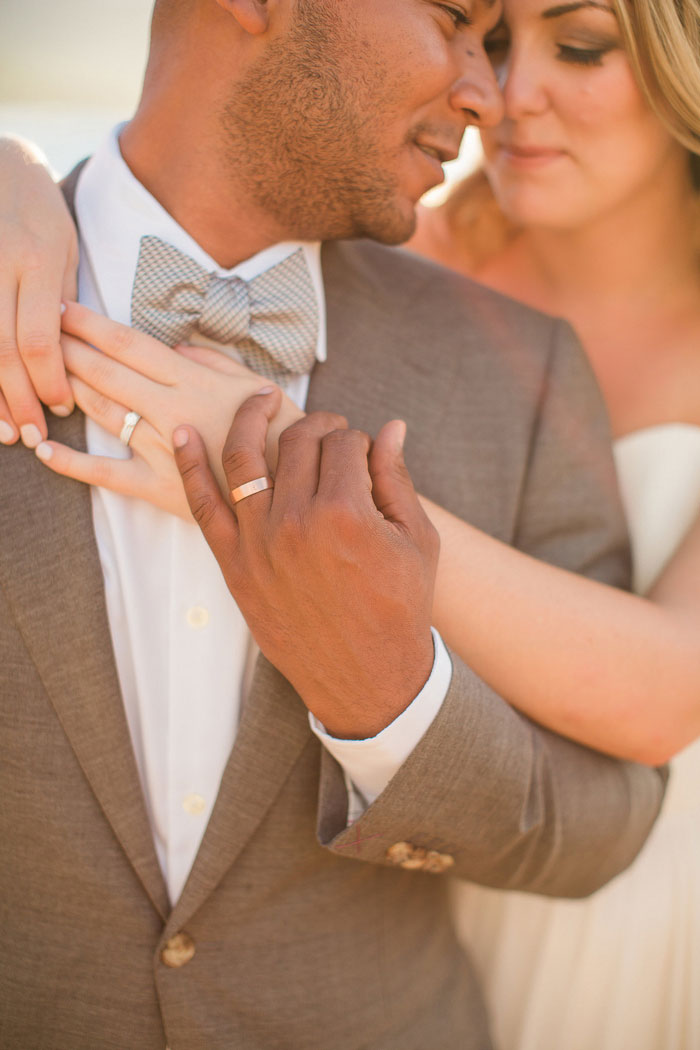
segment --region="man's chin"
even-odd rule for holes
[[[407,202],[406,203],[386,211],[380,216],[374,216],[371,220],[364,223],[352,236],[372,239],[380,243],[388,245],[400,245],[409,240],[415,231],[417,222],[416,209],[415,204]]]

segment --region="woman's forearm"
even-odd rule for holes
[[[516,708],[549,728],[589,746],[623,757],[651,764],[660,764],[700,734],[700,527],[696,527],[654,590],[653,601],[638,597],[542,563],[487,536],[424,499],[423,503],[441,536],[441,548],[433,619],[445,640],[470,667]]]

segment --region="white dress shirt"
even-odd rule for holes
[[[258,651],[198,527],[137,500],[97,488],[92,490],[93,519],[105,586],[107,612],[124,705],[156,849],[172,903],[179,898],[200,844],[236,734],[242,697],[248,688]],[[226,272],[205,253],[131,174],[118,149],[118,127],[84,168],[77,187],[76,208],[81,234],[80,301],[122,323],[131,322],[131,292],[142,235],[154,235],[169,243],[218,276],[236,275],[246,280],[266,270],[301,247],[296,243],[277,244]],[[363,741],[334,740],[310,715],[311,728],[343,766],[351,795],[351,818],[379,794],[422,737],[441,706],[451,678],[451,663],[442,642],[434,631],[436,660],[428,683],[406,711],[374,739]],[[302,244],[318,299],[320,323],[316,359],[326,359],[325,307],[319,244]],[[87,442],[90,453],[123,457],[130,455],[119,440],[88,419]],[[303,408],[308,388],[308,375],[295,379],[287,391]]]

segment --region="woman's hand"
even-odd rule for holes
[[[110,433],[119,437],[127,411],[135,411],[141,416],[129,444],[131,459],[119,459],[82,453],[54,441],[41,442],[36,454],[56,473],[144,500],[174,514],[190,520],[190,514],[172,452],[172,433],[180,423],[192,424],[202,436],[211,462],[217,465],[217,479],[226,492],[221,453],[233,416],[242,402],[271,382],[216,351],[200,347],[180,347],[177,352],[149,336],[112,321],[76,303],[68,303],[63,318],[63,352],[77,406]],[[276,462],[277,439],[282,430],[304,415],[288,398],[284,398],[271,430],[268,457],[272,471]]]
[[[34,148],[20,139],[0,139],[0,296],[0,442],[11,445],[21,436],[26,445],[33,447],[48,433],[40,400],[58,415],[68,415],[74,407],[71,389],[66,377],[59,340],[61,299],[75,297],[78,253],[77,234],[64,200],[42,158]]]

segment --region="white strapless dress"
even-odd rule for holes
[[[494,1040],[499,1050],[700,1050],[700,739],[673,759],[671,778],[662,813],[640,855],[629,869],[588,900],[561,901],[455,883],[455,912],[460,935],[475,961],[490,1010]],[[646,592],[700,512],[700,427],[671,423],[640,430],[616,442],[615,453],[632,536],[636,590]]]

